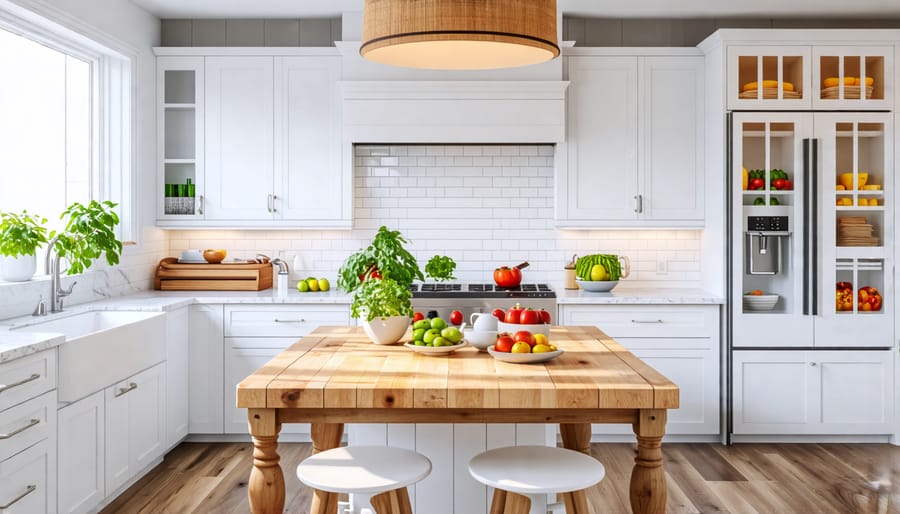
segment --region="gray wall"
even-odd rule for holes
[[[228,47],[232,46],[251,47],[314,47],[333,46],[335,40],[341,40],[341,18],[331,19],[164,19],[161,23],[161,36],[162,46],[193,47]]]
[[[588,18],[563,16],[563,41],[575,41],[575,46],[620,46],[631,47],[654,46],[695,46],[716,30],[722,28],[900,28],[900,19],[746,19],[742,18],[668,19],[630,19]]]

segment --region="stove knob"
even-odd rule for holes
[[[435,310],[431,310],[427,312],[426,318],[430,319],[437,318],[438,316],[438,312]]]

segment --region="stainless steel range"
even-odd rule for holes
[[[464,316],[464,320],[468,323],[472,312],[489,312],[497,308],[506,310],[517,303],[524,307],[550,311],[555,325],[557,314],[556,294],[548,284],[522,284],[514,288],[501,288],[493,284],[443,283],[425,283],[411,285],[413,310],[426,314],[430,311],[436,311],[439,316],[447,320],[451,311],[460,310]]]

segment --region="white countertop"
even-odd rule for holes
[[[66,307],[64,312],[41,317],[25,316],[0,321],[0,363],[57,346],[65,341],[65,337],[57,333],[27,333],[10,330],[20,327],[29,326],[87,311],[106,310],[149,311],[169,311],[194,304],[351,304],[351,296],[339,291],[302,293],[292,290],[282,297],[273,289],[261,291],[188,291],[184,292],[152,291]],[[593,293],[580,290],[567,290],[554,283],[558,305],[597,304],[654,304],[658,305],[723,304],[725,299],[699,289],[628,288],[620,286],[609,293]]]

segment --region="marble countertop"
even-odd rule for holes
[[[65,338],[62,334],[56,333],[20,332],[0,332],[0,364],[9,361],[23,357],[30,354],[54,348],[65,342]]]
[[[703,304],[720,305],[725,303],[724,297],[718,296],[707,291],[699,289],[653,288],[627,288],[620,285],[610,292],[606,293],[597,293],[580,290],[568,290],[561,287],[554,287],[557,294],[557,301],[558,305],[573,304],[642,304],[675,305]]]

